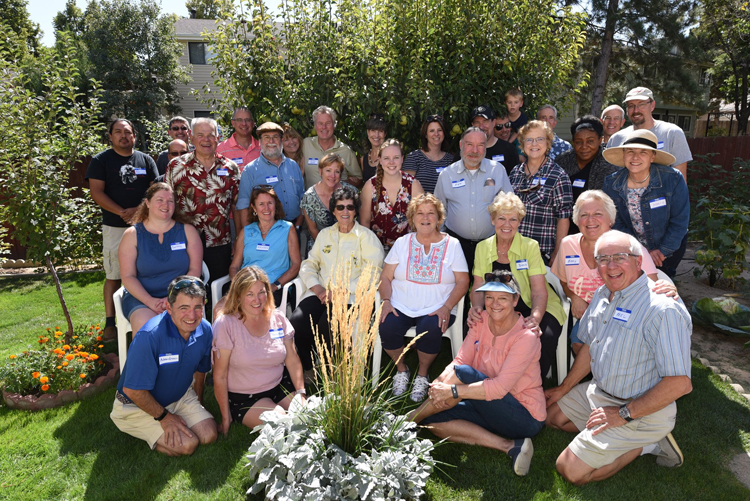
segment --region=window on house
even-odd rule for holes
[[[678,117],[678,125],[683,131],[688,132],[690,131],[691,123],[691,117],[689,116],[684,116],[684,115]]]
[[[706,70],[705,68],[701,70],[700,79],[700,85],[705,87],[706,86],[710,85],[710,76],[707,68]]]
[[[213,118],[213,113],[209,111],[196,111],[194,112],[194,116],[195,118],[204,117],[209,118]]]
[[[188,42],[189,56],[190,63],[196,65],[203,65],[207,64],[207,57],[208,53],[207,48],[205,43],[201,42]]]

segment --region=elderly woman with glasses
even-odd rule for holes
[[[510,193],[499,193],[488,209],[497,234],[481,242],[477,246],[473,272],[473,285],[471,297],[472,307],[469,312],[469,325],[482,321],[482,311],[484,307],[482,296],[478,289],[483,283],[485,275],[491,271],[502,270],[510,271],[520,286],[520,298],[514,308],[524,317],[526,327],[541,333],[541,342],[542,348],[540,361],[541,375],[545,377],[550,368],[566,316],[559,297],[545,280],[546,270],[537,241],[524,236],[518,231],[527,210],[517,195]]]
[[[290,319],[296,333],[295,342],[303,366],[309,377],[313,364],[312,359],[314,340],[311,322],[318,327],[318,332],[328,342],[330,334],[327,311],[327,306],[331,298],[327,288],[336,275],[337,268],[349,264],[351,268],[349,288],[351,302],[362,270],[369,263],[381,269],[384,256],[383,248],[374,233],[357,222],[356,217],[359,207],[359,194],[354,187],[347,185],[335,190],[330,198],[329,207],[337,221],[334,225],[320,231],[308,258],[301,263],[300,277],[308,289]]]
[[[546,416],[546,407],[539,368],[540,342],[536,334],[526,326],[523,317],[514,309],[520,298],[520,289],[511,272],[499,270],[485,275],[484,285],[475,291],[482,296],[484,308],[481,315],[482,319],[471,328],[455,359],[431,385],[428,399],[408,416],[411,420],[429,425],[430,430],[437,436],[454,442],[478,445],[496,449],[506,453],[511,458],[513,472],[520,476],[528,474],[534,449],[531,439],[542,430]]]
[[[568,175],[553,161],[548,157],[554,138],[553,132],[545,122],[534,119],[519,130],[519,140],[527,160],[513,168],[509,177],[514,190],[525,206],[526,215],[519,228],[521,234],[538,242],[545,264],[549,264],[554,259],[561,241],[568,233],[573,203],[571,185]]]
[[[449,165],[453,164],[455,159],[453,154],[447,152],[448,145],[447,126],[442,116],[438,115],[430,115],[424,121],[420,131],[420,147],[407,155],[403,164],[403,170],[417,179],[421,184],[425,192],[433,194],[440,173]]]

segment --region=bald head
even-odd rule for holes
[[[183,155],[189,153],[189,149],[187,144],[184,140],[176,139],[169,143],[168,150],[168,157],[170,162],[173,159]]]
[[[610,230],[602,235],[596,242],[594,255],[597,262],[598,271],[607,288],[612,292],[623,290],[637,280],[641,276],[642,250],[641,244],[632,236],[616,230]]]

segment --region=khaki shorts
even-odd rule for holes
[[[116,399],[110,416],[115,425],[123,432],[147,442],[153,451],[157,442],[164,432],[160,423],[152,416],[143,411],[136,404],[124,404]],[[194,390],[191,386],[182,398],[166,407],[168,411],[183,418],[189,428],[191,428],[200,422],[214,417],[200,403]]]
[[[120,270],[118,254],[119,246],[124,233],[129,228],[125,227],[123,228],[104,225],[102,226],[103,244],[103,261],[106,279],[111,280],[120,280]]]
[[[593,381],[580,384],[557,402],[564,415],[581,431],[569,445],[569,449],[580,459],[592,468],[597,469],[612,463],[623,453],[658,442],[674,429],[676,414],[676,403],[672,402],[664,408],[650,415],[636,419],[625,425],[607,430],[597,435],[592,435],[593,430],[586,430],[586,424],[591,413],[594,409],[605,406],[620,406],[630,401],[616,398],[605,393]]]

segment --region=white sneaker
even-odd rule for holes
[[[428,391],[430,383],[428,377],[419,375],[417,375],[413,383],[410,397],[412,401],[416,402],[420,402],[426,398]]]
[[[398,372],[394,375],[393,380],[393,396],[399,396],[405,393],[408,388],[410,379],[410,372],[407,368],[407,370],[403,372]]]

